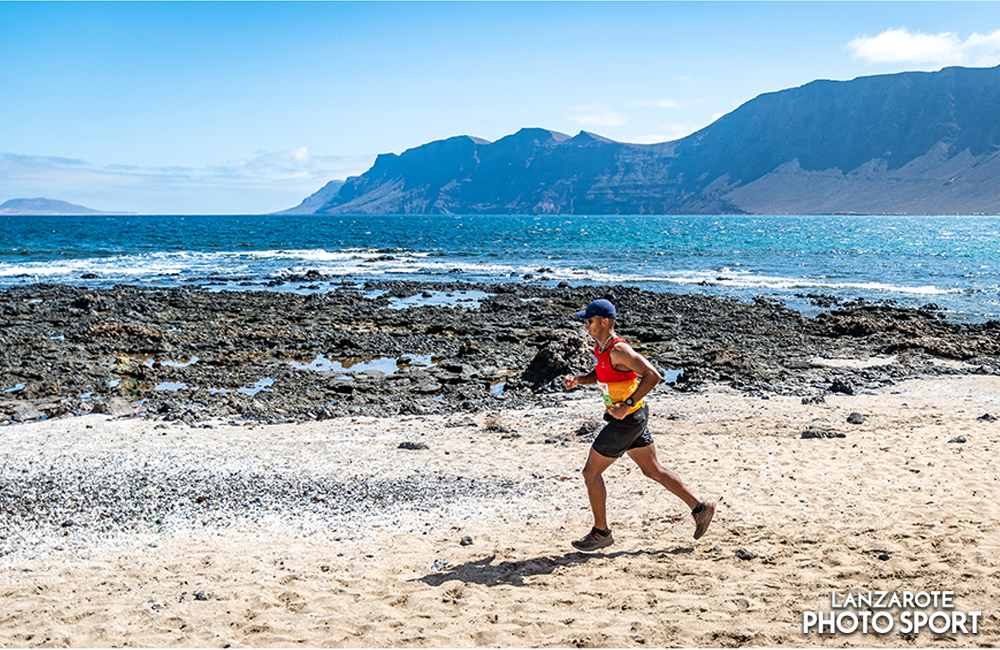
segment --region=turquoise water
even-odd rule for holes
[[[221,288],[259,288],[270,279],[311,270],[342,280],[399,279],[444,281],[509,282],[635,285],[657,291],[710,293],[748,299],[761,295],[775,298],[808,312],[809,306],[795,295],[811,293],[894,301],[906,306],[940,305],[955,319],[976,321],[1000,318],[1000,217],[728,216],[257,216],[174,216],[0,217],[0,288],[39,281],[101,286],[124,283],[153,286],[194,285]],[[284,283],[273,290],[315,291],[330,283]]]

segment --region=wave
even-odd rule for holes
[[[163,252],[27,262],[17,261],[0,263],[0,278],[9,279],[21,278],[54,281],[92,274],[98,278],[142,282],[164,277],[247,276],[260,279],[313,270],[335,277],[382,278],[389,276],[447,276],[484,281],[525,276],[573,283],[679,285],[717,286],[732,289],[785,292],[806,290],[853,291],[931,296],[962,292],[968,289],[946,289],[932,285],[910,286],[875,280],[851,280],[814,276],[786,277],[760,274],[730,267],[663,273],[654,268],[628,272],[606,268],[583,268],[550,259],[514,260],[510,263],[485,262],[460,258],[436,257],[425,251],[376,248],[350,248],[338,250],[313,249],[201,252]]]
[[[417,252],[396,248],[348,248],[331,251],[324,249],[289,249],[226,253],[230,255],[249,255],[259,259],[299,260],[306,262],[335,262],[344,260],[365,259],[370,259],[374,256],[387,256],[400,255],[405,257],[422,258],[430,256],[428,252]]]
[[[784,277],[760,275],[728,268],[691,271],[669,274],[645,274],[556,268],[545,274],[554,279],[561,280],[594,282],[600,284],[654,284],[713,286],[735,289],[769,290],[783,292],[810,290],[849,291],[858,291],[929,296],[961,293],[963,289],[945,289],[933,285],[911,286],[875,281],[834,280],[814,277]]]
[[[233,264],[233,258],[224,253],[174,252],[154,252],[106,257],[90,257],[15,263],[0,263],[0,277],[36,276],[49,279],[61,276],[74,276],[91,273],[97,275],[139,279],[165,275],[179,275],[189,271],[201,272],[224,268],[229,272],[239,267],[249,271],[251,264]]]

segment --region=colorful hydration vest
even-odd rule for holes
[[[622,372],[613,368],[611,358],[611,351],[619,342],[625,342],[624,338],[618,337],[611,342],[606,350],[601,353],[599,342],[595,347],[594,355],[597,362],[596,369],[597,382],[602,392],[607,410],[614,404],[620,403],[633,394],[638,385],[638,374],[633,371]],[[629,415],[641,408],[644,404],[643,400],[639,400],[629,409]]]

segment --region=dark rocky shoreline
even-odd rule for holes
[[[672,385],[676,390],[695,391],[708,382],[725,382],[739,389],[762,394],[777,393],[817,400],[830,391],[848,392],[878,387],[921,375],[967,373],[1000,374],[1000,321],[972,324],[951,322],[932,305],[916,310],[859,301],[844,303],[827,296],[811,296],[815,303],[831,310],[809,319],[766,297],[747,303],[719,297],[654,293],[624,286],[546,288],[529,284],[482,285],[459,283],[370,282],[362,288],[350,284],[309,295],[271,291],[211,291],[200,288],[157,289],[125,286],[103,289],[39,284],[0,291],[0,425],[93,412],[197,423],[215,417],[270,423],[324,419],[344,414],[380,416],[488,410],[559,397],[563,372],[582,372],[592,367],[591,344],[572,314],[597,297],[608,297],[620,308],[619,331],[660,368],[683,371]],[[477,304],[456,297],[453,306],[421,305],[399,309],[394,299],[436,295],[460,296],[469,291],[489,294]],[[817,358],[863,359],[884,355],[881,365],[832,367],[815,362]],[[317,280],[308,274],[285,280],[302,284]]]

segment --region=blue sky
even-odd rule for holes
[[[798,86],[819,78],[839,79],[909,70],[936,70],[949,65],[992,66],[1000,64],[1000,2],[921,2],[250,2],[140,2],[0,3],[0,200],[45,196],[101,209],[147,213],[263,213],[291,207],[328,181],[365,172],[377,155],[464,133],[494,141],[523,127],[536,126],[573,134],[583,129],[625,142],[661,142],[688,135],[761,93]]]

